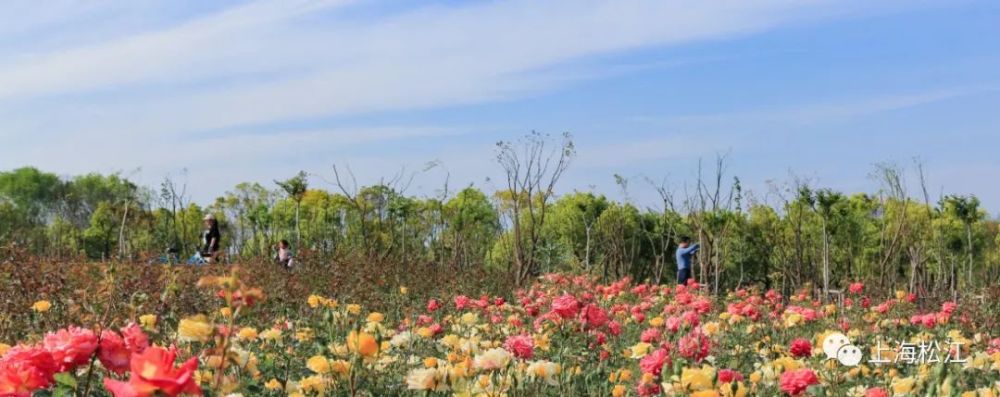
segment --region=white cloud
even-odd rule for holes
[[[565,83],[549,69],[582,58],[642,48],[742,35],[818,16],[857,10],[859,3],[778,0],[706,2],[698,1],[639,1],[635,2],[523,1],[466,3],[460,6],[429,6],[360,22],[351,20],[336,12],[362,6],[342,1],[264,0],[180,22],[171,27],[65,49],[0,60],[0,103],[13,108],[32,98],[60,98],[69,103],[47,102],[46,115],[56,114],[68,128],[81,133],[109,134],[141,128],[143,133],[156,135],[374,111],[450,106],[509,98]]]
[[[480,151],[456,146],[399,157],[360,155],[350,149],[379,142],[447,136],[473,130],[424,126],[288,129],[281,124],[392,110],[437,108],[516,98],[602,75],[600,58],[635,50],[735,37],[823,18],[871,11],[869,2],[824,0],[628,1],[525,0],[470,2],[409,8],[383,15],[356,13],[370,5],[346,0],[261,0],[206,12],[185,14],[178,20],[149,21],[147,29],[130,18],[136,15],[149,16],[119,2],[72,2],[70,6],[31,8],[31,13],[19,13],[11,3],[0,4],[0,34],[37,34],[40,46],[0,43],[0,169],[30,164],[65,173],[126,170],[141,166],[152,181],[186,166],[196,173],[207,194],[216,194],[236,181],[280,178],[300,169],[319,173],[335,161],[353,161],[375,176],[405,164],[412,168],[434,158],[443,158],[458,180],[478,180],[493,173],[488,140]],[[581,156],[581,164],[612,167],[681,154],[714,152],[723,143],[703,141],[694,147],[688,139],[673,137],[611,147],[612,151]],[[171,8],[180,2],[151,0],[141,6]],[[86,22],[105,11],[113,16],[100,18],[94,35]],[[577,63],[598,60],[581,73]],[[621,66],[608,68],[604,73],[623,73]],[[239,132],[252,128],[258,135]]]

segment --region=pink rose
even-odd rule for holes
[[[789,395],[793,396],[797,396],[801,394],[810,386],[818,383],[818,379],[815,373],[810,368],[802,368],[804,369],[790,370],[783,373],[780,378],[780,389]]]
[[[573,295],[565,294],[553,300],[552,305],[552,310],[561,317],[565,319],[575,317],[579,310],[579,303]]]
[[[663,366],[666,364],[670,364],[669,352],[664,348],[660,348],[648,354],[640,360],[640,367],[643,373],[647,373],[656,376],[660,376]]]
[[[45,349],[51,354],[56,363],[58,363],[60,372],[70,370],[88,362],[93,353],[97,350],[98,344],[98,339],[94,332],[87,329],[72,326],[53,333],[48,333],[44,338],[42,344]]]
[[[508,337],[504,344],[504,348],[518,358],[527,360],[533,357],[534,342],[532,337],[527,335],[517,335]]]
[[[98,352],[98,357],[103,366],[112,372],[121,375],[129,369],[131,353],[127,347],[124,340],[118,334],[111,330],[104,330],[101,335],[100,346]]]

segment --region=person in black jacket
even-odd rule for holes
[[[200,251],[201,256],[208,262],[210,263],[218,259],[220,252],[219,248],[220,246],[221,234],[219,230],[218,222],[212,214],[207,214],[204,218],[205,229],[202,233],[202,248]]]

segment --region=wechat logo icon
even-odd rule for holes
[[[823,350],[828,359],[835,359],[843,365],[852,367],[857,365],[861,362],[863,355],[862,350],[850,343],[848,337],[841,333],[832,333],[825,338],[823,342]]]

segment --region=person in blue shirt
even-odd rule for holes
[[[692,255],[698,251],[700,247],[700,245],[696,243],[692,245],[689,237],[685,237],[680,238],[680,243],[676,252],[676,260],[678,269],[677,278],[677,283],[684,286],[691,277],[691,263]]]

